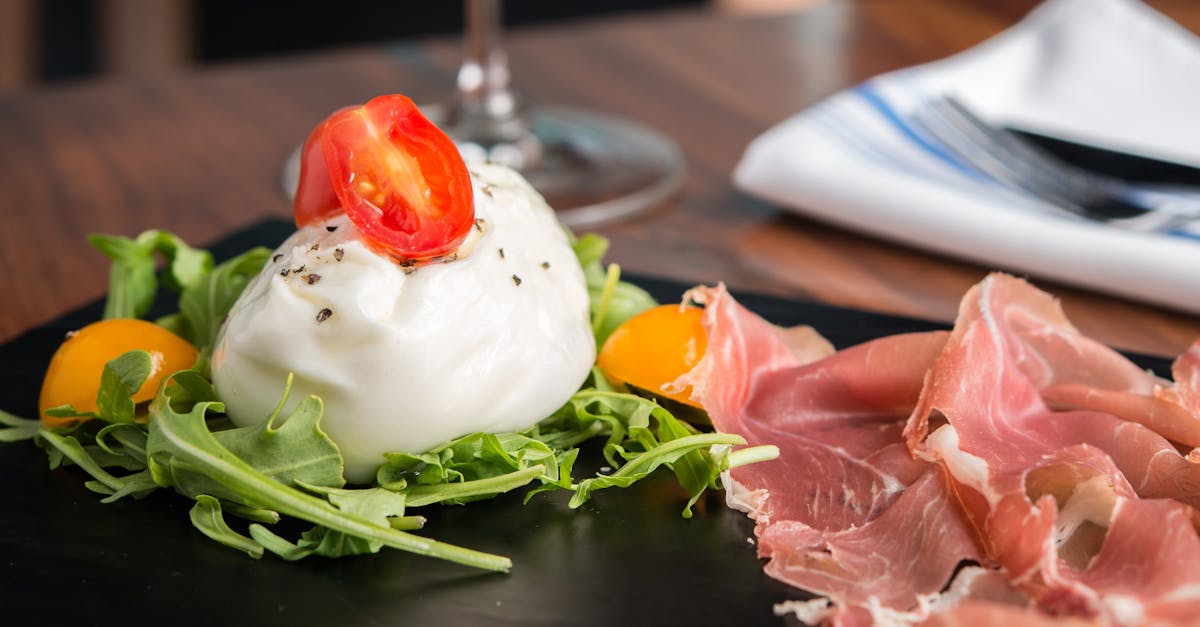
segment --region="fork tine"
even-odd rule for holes
[[[993,127],[976,116],[951,96],[931,100],[928,105],[915,111],[914,121],[965,164],[1002,183],[1023,190],[1075,215],[1095,220],[1107,221],[1139,217],[1149,212],[1147,208],[1135,206],[1122,199],[1125,184],[1071,166],[1027,143],[1007,131]]]
[[[1123,186],[1120,182],[1075,167],[1033,146],[1013,134],[988,124],[973,113],[955,98],[948,96],[935,102],[934,107],[941,112],[950,123],[963,130],[971,137],[979,139],[989,147],[998,151],[1003,165],[1016,172],[1035,184],[1044,185],[1046,189],[1057,190],[1083,204],[1102,199],[1105,195],[1120,191]]]
[[[1007,155],[1002,146],[969,120],[963,120],[954,109],[948,109],[942,99],[931,101],[929,106],[916,111],[913,118],[928,134],[936,139],[963,164],[1001,183],[1024,190],[1038,197],[1042,197],[1072,214],[1082,215],[1086,210],[1070,198],[1041,184],[1031,176],[1038,168],[1027,166],[1025,162]]]

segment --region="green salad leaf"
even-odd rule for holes
[[[195,503],[189,512],[189,517],[194,527],[211,539],[224,545],[244,552],[256,559],[261,557],[265,551],[263,545],[257,541],[233,530],[225,521],[221,504],[218,499],[207,494],[196,494]]]
[[[208,274],[212,267],[212,255],[208,252],[190,247],[183,240],[168,232],[160,230],[148,230],[133,238],[104,234],[93,234],[88,237],[90,243],[111,260],[109,291],[103,315],[105,319],[142,317],[152,306],[159,287],[159,278],[156,273],[157,259],[160,254],[168,263],[162,274],[163,284],[176,292],[195,284]]]
[[[179,292],[179,311],[156,321],[197,345],[202,356],[194,367],[168,376],[147,408],[132,398],[151,373],[151,356],[145,351],[130,351],[108,362],[102,372],[96,412],[81,413],[68,405],[50,409],[49,415],[87,420],[50,430],[39,422],[0,412],[0,442],[32,439],[47,451],[51,468],[73,465],[91,477],[85,485],[109,502],[126,497],[138,498],[165,487],[195,501],[188,517],[204,536],[256,558],[268,552],[290,561],[314,555],[333,557],[377,552],[385,546],[489,570],[508,571],[510,559],[444,543],[411,533],[424,527],[425,519],[410,510],[433,505],[462,505],[526,487],[525,501],[547,492],[568,491],[570,507],[578,507],[600,490],[630,486],[664,466],[674,474],[688,499],[682,510],[685,518],[705,490],[720,487],[720,473],[732,467],[775,457],[775,447],[732,448],[746,443],[739,436],[701,431],[652,400],[613,389],[597,370],[562,408],[530,429],[519,433],[476,433],[457,438],[423,453],[389,453],[370,486],[345,486],[341,452],[322,430],[323,403],[316,395],[303,399],[285,416],[282,409],[292,387],[289,377],[274,413],[255,426],[235,427],[226,417],[209,375],[208,359],[222,323],[237,298],[268,260],[271,251],[258,247],[214,267],[210,255],[163,231],[147,231],[134,239],[97,234],[89,239],[114,262],[105,317],[145,315],[161,285]],[[656,304],[647,292],[620,279],[619,266],[601,264],[608,242],[593,234],[571,240],[587,281],[593,327],[598,343],[628,318]],[[605,467],[591,477],[574,477],[583,444],[598,440]],[[271,528],[284,517],[305,521],[313,526],[289,539]],[[167,263],[156,273],[159,256]]]
[[[252,525],[250,534],[267,549],[285,559],[296,560],[315,554],[327,557],[337,557],[378,552],[383,546],[382,542],[352,535],[317,525],[304,533],[296,543],[289,542],[261,525]],[[400,531],[419,530],[424,524],[424,517],[405,515],[406,495],[379,488],[346,489],[305,486],[310,490],[324,496],[341,511],[370,520],[381,526],[387,526]]]
[[[261,271],[272,251],[264,247],[256,247],[215,267],[209,251],[192,248],[177,236],[163,230],[148,230],[133,238],[104,234],[89,235],[89,242],[112,261],[108,291],[103,318],[134,318],[144,316],[153,305],[160,286],[179,293],[178,312],[158,319],[157,323],[200,348],[203,356],[210,351],[225,316],[245,287]],[[160,274],[156,270],[160,256],[167,262]]]
[[[41,420],[23,418],[4,411],[0,409],[0,442],[14,442],[28,440],[33,438],[43,429]]]
[[[270,257],[272,251],[263,247],[257,247],[221,264],[192,283],[184,287],[179,298],[179,316],[173,319],[180,335],[202,349],[204,353],[210,352],[226,315],[247,285],[259,273]]]
[[[141,386],[149,376],[152,368],[152,357],[147,351],[129,351],[108,362],[103,369],[96,401],[97,408],[96,412],[82,411],[70,405],[49,408],[44,412],[51,417],[97,419],[111,423],[129,423],[135,419],[136,409],[132,396]],[[68,426],[64,431],[72,429]]]
[[[103,370],[97,401],[97,415],[108,422],[119,423],[133,422],[136,412],[136,407],[132,397],[150,375],[153,365],[151,355],[145,351],[138,350],[128,352],[109,362]]]
[[[329,500],[284,483],[262,471],[221,444],[207,426],[207,413],[223,411],[221,403],[209,401],[196,403],[190,412],[175,412],[169,399],[159,399],[152,409],[147,447],[149,473],[159,486],[192,492],[202,483],[197,476],[214,483],[221,495],[207,495],[255,508],[268,510],[314,523],[324,528],[378,544],[488,570],[507,571],[511,566],[510,559],[439,542],[397,530],[356,513],[338,508]],[[297,459],[297,465],[307,465],[308,459]],[[320,405],[318,400],[315,407],[318,418]]]
[[[406,493],[413,507],[436,503],[459,504],[493,497],[528,484],[535,479],[557,484],[559,477],[556,451],[536,440],[517,433],[495,434],[474,433],[451,441],[423,454],[391,453],[385,455],[386,461],[377,472],[377,482],[383,488]]]
[[[309,397],[300,402],[290,415],[281,418],[278,410],[258,425],[209,431],[214,441],[231,454],[249,465],[257,472],[285,486],[300,482],[308,485],[336,487],[344,486],[342,458],[335,444],[320,430],[319,421],[322,415],[322,403],[318,397]],[[173,488],[182,495],[193,498],[202,493],[251,508],[263,508],[263,504],[241,495],[206,472],[189,466],[158,462],[153,458],[162,440],[156,436],[155,424],[165,416],[176,416],[191,412],[196,407],[211,407],[218,412],[224,409],[218,401],[202,401],[194,403],[188,411],[177,411],[172,408],[188,405],[171,399],[176,390],[187,395],[186,387],[168,387],[158,399],[167,406],[154,405],[151,414],[152,419],[146,449],[149,459],[148,468],[158,485]],[[187,371],[176,376],[197,377],[196,371]]]
[[[572,246],[583,270],[589,295],[592,325],[597,347],[601,347],[610,334],[627,319],[658,304],[648,292],[631,283],[620,281],[620,268],[617,264],[602,265],[602,259],[608,248],[608,241],[599,235],[588,233],[572,240]]]
[[[690,424],[679,419],[653,401],[633,394],[585,388],[576,393],[561,409],[535,427],[536,437],[563,446],[573,446],[586,436],[606,438],[603,455],[615,471],[585,480],[574,486],[570,506],[577,507],[586,501],[594,491],[611,487],[627,487],[664,465],[672,471],[689,498],[683,510],[684,518],[692,517],[691,508],[706,489],[719,487],[719,474],[734,466],[776,457],[779,451],[774,447],[754,447],[740,459],[729,457],[728,448],[746,443],[738,435],[700,432]]]

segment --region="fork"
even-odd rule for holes
[[[1132,230],[1159,232],[1169,231],[1200,217],[1200,200],[1191,200],[1145,187],[1136,188],[1126,181],[1081,169],[1065,162],[1009,131],[988,124],[953,97],[944,96],[931,100],[913,112],[911,119],[915,126],[953,156],[957,164],[1006,186],[1034,196],[1071,215]]]

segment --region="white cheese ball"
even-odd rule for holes
[[[580,387],[594,362],[596,349],[590,325],[586,284],[566,235],[549,206],[518,173],[499,166],[478,165],[472,171],[477,225],[454,259],[407,268],[367,247],[345,216],[297,232],[280,246],[273,258],[234,305],[213,353],[212,368],[215,387],[233,423],[246,425],[264,422],[277,406],[289,372],[296,376],[284,415],[309,394],[324,399],[323,429],[340,448],[349,482],[369,483],[386,452],[423,452],[453,438],[476,432],[507,432],[527,429],[556,410]]]

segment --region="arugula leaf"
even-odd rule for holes
[[[310,397],[301,402],[289,416],[281,420],[279,412],[290,390],[290,377],[281,402],[274,413],[260,424],[209,432],[214,441],[226,451],[243,461],[257,472],[284,485],[300,482],[316,486],[340,487],[344,485],[342,457],[336,446],[319,427],[323,403],[316,397]],[[205,494],[248,507],[257,508],[263,504],[245,498],[205,473],[183,466],[171,475],[169,483],[180,494],[193,498]],[[191,404],[183,413],[200,404],[224,408],[214,400]],[[172,387],[171,392],[188,393],[186,386]],[[151,449],[154,437],[152,427],[147,449]],[[174,402],[171,406],[178,407],[185,404]],[[167,400],[171,391],[162,396]]]
[[[260,524],[251,524],[248,529],[251,537],[264,549],[288,561],[296,561],[312,555],[314,551],[310,545],[302,547],[287,540],[276,534]]]
[[[658,304],[648,292],[631,283],[620,281],[620,267],[614,263],[604,267],[601,261],[608,248],[608,240],[591,232],[572,240],[571,244],[583,271],[589,295],[593,331],[597,347],[602,346],[607,337],[622,323],[633,316]]]
[[[137,240],[111,235],[95,234],[88,236],[89,242],[113,261],[109,275],[109,290],[103,314],[104,319],[140,317],[152,306],[157,289],[153,249],[139,244]]]
[[[605,340],[623,323],[637,314],[652,308],[658,304],[648,292],[631,283],[617,280],[609,291],[602,292],[604,315],[598,324],[594,323],[594,330],[597,340],[597,346],[602,346]],[[619,278],[619,268],[613,264],[609,269],[616,268]]]
[[[55,449],[66,459],[78,466],[93,477],[96,481],[86,484],[88,488],[99,493],[117,498],[130,494],[141,496],[153,489],[153,485],[148,485],[138,473],[122,477],[115,476],[107,472],[102,465],[95,460],[75,437],[60,435],[48,430],[41,430],[37,438]],[[56,467],[55,459],[52,455],[52,467]]]
[[[97,411],[93,412],[80,410],[69,404],[48,408],[43,412],[48,416],[62,418],[81,418],[96,419],[110,423],[132,423],[136,416],[136,404],[132,397],[139,390],[151,373],[152,367],[152,359],[148,351],[134,350],[120,355],[106,363],[103,369],[96,399]],[[81,421],[72,424],[68,423],[55,428],[59,433],[71,432],[81,425]]]
[[[161,254],[168,262],[163,274],[163,283],[176,291],[192,286],[212,269],[212,255],[206,251],[192,248],[174,234],[160,230],[149,230],[134,238],[103,234],[88,235],[89,242],[111,260],[109,291],[103,318],[135,318],[144,315],[153,305],[159,282],[156,275],[157,255]]]
[[[304,487],[325,497],[341,511],[359,516],[383,526],[388,526],[393,528],[418,529],[424,525],[424,518],[417,516],[404,517],[406,502],[405,495],[380,488],[346,489],[305,485]],[[305,532],[296,546],[297,555],[302,551],[327,557],[339,557],[347,555],[373,553],[382,549],[382,544],[375,540],[357,537],[319,526]],[[400,520],[404,521],[393,524],[392,520]]]
[[[684,518],[691,517],[691,507],[706,489],[718,487],[717,476],[728,467],[721,457],[714,458],[708,451],[714,446],[745,445],[744,439],[737,435],[699,432],[686,422],[681,421],[653,401],[632,394],[585,389],[577,392],[567,404],[539,426],[539,436],[560,443],[566,435],[583,430],[596,431],[599,424],[609,433],[604,449],[604,457],[617,471],[585,480],[576,486],[570,505],[575,508],[585,502],[595,490],[611,487],[627,487],[647,476],[660,466],[667,465],[673,472],[690,498],[683,511]]]
[[[336,445],[320,428],[319,423],[323,413],[323,403],[317,396],[311,396],[301,401],[287,418],[281,421],[279,415],[290,392],[293,377],[289,376],[282,397],[273,414],[257,425],[217,431],[213,435],[216,441],[233,454],[249,462],[258,471],[286,485],[298,482],[308,486],[337,488],[344,485],[342,457]]]
[[[149,230],[133,238],[104,234],[88,235],[90,243],[112,260],[109,291],[103,318],[134,318],[144,316],[152,306],[160,284],[179,293],[179,312],[160,318],[158,323],[197,346],[206,355],[214,341],[225,316],[250,280],[258,274],[270,255],[270,249],[257,247],[215,267],[209,251],[192,248],[174,234],[160,230]],[[160,275],[155,275],[159,255],[168,262]]]
[[[145,469],[145,453],[144,449],[146,440],[145,427],[141,425],[113,424],[94,436],[94,444],[85,444],[84,449],[95,462],[103,467],[117,467],[132,471],[139,471]],[[140,444],[140,448],[134,448],[134,444]]]
[[[169,265],[162,277],[164,284],[173,291],[180,291],[197,284],[214,268],[212,254],[205,250],[192,248],[183,240],[170,232],[159,230],[154,232],[156,248],[169,260]]]
[[[246,553],[251,557],[256,559],[262,556],[264,548],[261,544],[254,540],[236,532],[225,522],[220,501],[212,496],[205,494],[200,494],[195,496],[195,503],[189,513],[189,517],[195,527],[208,537],[222,544]]]
[[[94,478],[85,484],[90,490],[107,496],[102,502],[111,502],[126,496],[143,497],[158,488],[145,471],[145,425],[135,423],[135,404],[132,397],[150,375],[151,357],[146,351],[135,350],[127,352],[107,362],[102,372],[96,412],[80,412],[69,405],[49,409],[45,413],[59,417],[85,416],[109,423],[94,434],[74,427],[60,428],[53,431],[43,428],[36,432],[37,443],[48,450],[51,469],[66,463],[75,464]],[[104,469],[116,467],[133,473],[118,477]],[[78,433],[78,437],[65,434],[72,431]]]
[[[264,247],[257,247],[219,265],[183,289],[179,301],[180,314],[175,324],[183,336],[203,351],[209,351],[216,339],[221,325],[232,306],[248,284],[261,270],[270,257],[272,251]]]
[[[4,411],[0,409],[0,442],[13,442],[22,441],[34,438],[42,428],[41,420],[23,418]]]
[[[123,485],[101,500],[102,503],[110,503],[130,495],[136,499],[142,498],[160,488],[145,469],[136,473],[122,477]],[[106,491],[97,487],[95,482],[87,482],[84,486],[104,495]]]
[[[198,371],[193,369],[178,372],[171,376],[166,383],[166,394],[159,394],[156,398],[156,402],[162,401],[170,402],[177,411],[186,411],[198,402],[213,401],[218,401],[215,389],[211,381]],[[284,396],[286,396],[291,384],[289,380],[285,387]]]
[[[580,265],[584,271],[585,275],[592,274],[598,271],[603,272],[601,262],[609,246],[608,240],[602,236],[591,232],[576,236],[572,234],[571,245]]]
[[[559,467],[555,451],[539,440],[515,433],[497,434],[474,433],[451,441],[423,454],[391,453],[385,455],[385,462],[377,472],[377,481],[383,488],[406,493],[411,506],[417,507],[434,503],[461,504],[494,496],[526,485],[539,478],[545,483],[557,483],[559,478]]]
[[[97,397],[97,417],[108,422],[117,423],[128,423],[134,421],[136,409],[132,396],[139,390],[151,373],[153,365],[151,355],[145,350],[133,350],[125,353],[108,362],[103,369]]]
[[[577,507],[586,502],[594,491],[611,487],[628,487],[664,465],[671,469],[689,497],[682,516],[691,517],[691,508],[707,488],[719,488],[719,474],[735,465],[772,458],[779,453],[772,446],[741,450],[742,457],[732,458],[731,447],[746,444],[740,436],[700,432],[652,400],[626,393],[588,388],[578,391],[559,411],[526,432],[518,434],[470,434],[421,454],[390,453],[376,475],[379,486],[405,494],[410,508],[435,503],[463,503],[492,496],[539,480],[541,485],[529,491],[526,500],[541,492],[564,489],[573,491],[570,507]],[[579,450],[577,446],[588,439],[606,437],[603,453],[607,461],[617,471],[573,483],[572,472]]]
[[[223,406],[216,402],[199,402],[188,413],[177,413],[168,398],[153,404],[149,440],[147,446],[149,472],[159,486],[170,487],[189,475],[203,475],[217,484],[236,501],[297,518],[339,532],[394,548],[489,570],[507,571],[511,566],[510,559],[439,542],[393,529],[359,515],[340,510],[327,501],[274,480],[225,448],[208,429],[205,419],[209,411],[223,411]]]

